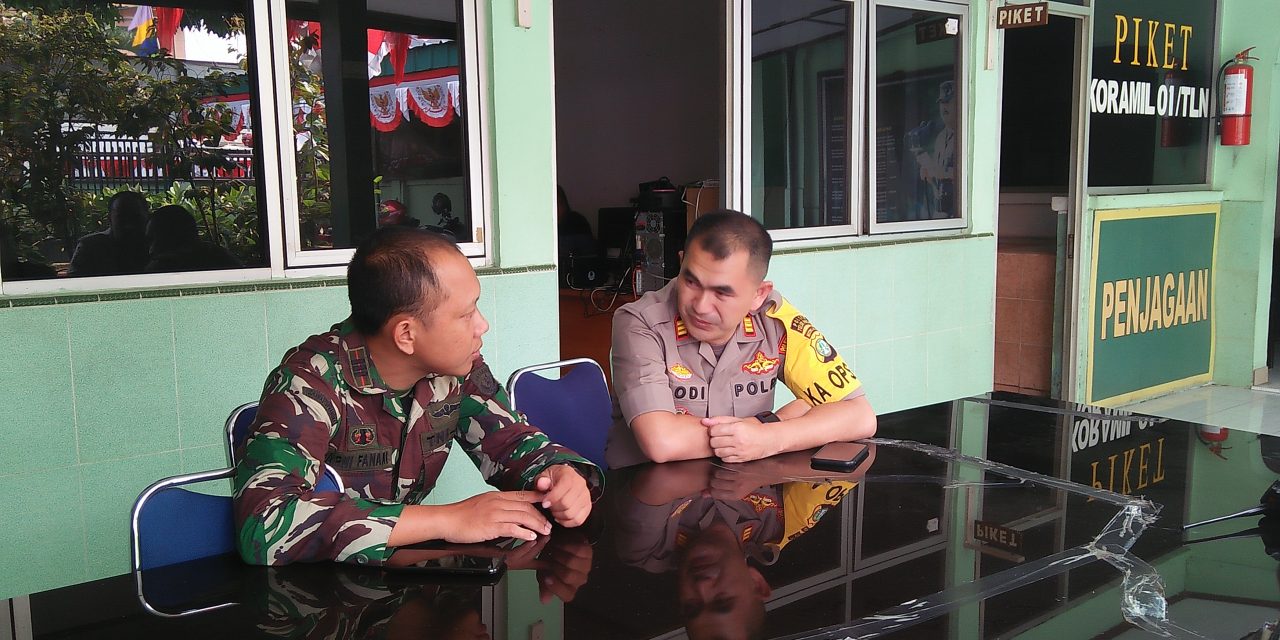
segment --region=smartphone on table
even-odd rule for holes
[[[396,548],[384,565],[384,570],[427,573],[451,576],[484,578],[501,576],[505,569],[505,556],[515,539],[505,539],[501,541],[473,544],[455,544],[439,542],[430,542]]]
[[[867,444],[855,442],[834,442],[821,447],[811,458],[811,468],[818,470],[841,472],[851,472],[857,469],[860,464],[866,460],[869,454],[869,448]]]

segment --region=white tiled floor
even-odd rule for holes
[[[1258,630],[1265,623],[1275,619],[1275,610],[1271,608],[1196,598],[1185,598],[1169,606],[1169,617],[1179,625],[1199,633],[1200,637],[1229,639],[1246,637],[1246,635]],[[1157,637],[1138,629],[1129,629],[1116,636],[1117,640],[1126,640]]]
[[[1269,390],[1207,385],[1120,407],[1135,412],[1268,435],[1280,435],[1280,393]]]

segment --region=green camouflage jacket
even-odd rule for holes
[[[287,352],[282,362],[268,377],[251,433],[241,450],[233,485],[238,549],[248,563],[270,565],[327,559],[362,564],[381,564],[392,551],[386,544],[405,504],[419,504],[435,485],[454,441],[462,447],[489,483],[503,490],[526,489],[543,469],[556,464],[573,463],[586,478],[595,498],[602,489],[603,477],[598,468],[569,449],[555,444],[511,409],[506,394],[481,358],[467,376],[427,376],[405,394],[389,392],[376,371],[363,338],[347,321]],[[346,488],[344,493],[314,491],[326,462],[338,471]]]

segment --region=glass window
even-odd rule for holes
[[[257,178],[260,161],[250,127],[258,108],[251,48],[253,21],[246,2],[205,0],[197,8],[51,0],[0,0],[0,148],[0,277],[7,281],[213,270],[265,266],[265,230]]]
[[[855,4],[836,0],[806,0],[800,1],[758,0],[751,3],[751,112],[750,212],[772,230],[820,227],[818,234],[830,235],[834,227],[841,227],[840,233],[856,233],[857,201],[851,150],[853,146],[851,109],[860,109],[861,104],[851,104],[850,98],[858,84],[850,59]],[[779,237],[798,237],[791,234],[775,234]]]
[[[468,158],[469,137],[459,5],[451,0],[435,0],[413,3],[369,2],[368,11],[337,0],[289,3],[286,8],[295,149],[297,201],[296,221],[287,227],[292,264],[335,264],[345,262],[348,252],[326,254],[326,250],[348,250],[375,227],[394,224],[434,228],[454,236],[469,256],[483,254],[483,216],[475,215]],[[355,67],[367,70],[363,76],[347,72]]]
[[[875,74],[873,98],[873,138],[868,142],[873,161],[874,181],[871,231],[902,231],[959,227],[964,225],[962,214],[963,122],[965,111],[961,70],[963,36],[961,15],[951,12],[880,6],[874,9],[871,32],[876,35],[871,59]]]

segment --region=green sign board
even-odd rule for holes
[[[1216,240],[1220,206],[1215,204],[1139,209],[1097,211],[1094,222],[1090,308],[1090,334],[1086,389],[1088,403],[1106,406],[1125,403],[1171,389],[1209,381],[1212,377],[1214,356],[1213,312],[1214,308]]]

